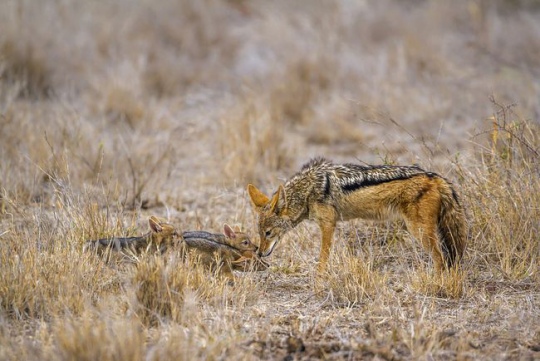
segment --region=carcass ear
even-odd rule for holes
[[[271,205],[270,209],[272,212],[279,213],[283,213],[287,208],[287,203],[285,190],[283,186],[284,185],[280,185],[277,191],[273,197],[271,201]]]
[[[148,221],[149,221],[149,225],[152,231],[156,233],[158,233],[162,231],[163,229],[158,218],[154,216],[151,216]]]
[[[247,189],[248,193],[253,204],[256,209],[259,210],[265,206],[270,200],[269,198],[260,191],[254,186],[250,183],[247,187]]]
[[[227,238],[234,239],[236,238],[236,235],[232,228],[227,224],[224,224],[224,234],[225,234]]]

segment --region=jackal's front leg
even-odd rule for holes
[[[319,259],[318,272],[319,274],[323,273],[326,269],[330,253],[332,243],[333,235],[335,228],[337,219],[335,210],[332,206],[326,205],[319,205],[314,208],[322,236],[322,240],[320,254]]]

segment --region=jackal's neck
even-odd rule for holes
[[[139,237],[136,238],[138,238],[140,242],[145,242],[149,243],[153,241],[155,237],[155,235],[153,232],[149,232]]]
[[[325,182],[327,181],[325,168],[330,164],[323,159],[317,159],[303,166],[301,171],[288,180],[284,185],[290,218],[294,227],[304,220],[308,218],[309,214],[309,202],[314,196],[318,198],[318,195],[324,187]]]

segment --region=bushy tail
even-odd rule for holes
[[[441,247],[446,264],[449,268],[458,264],[462,258],[466,247],[467,235],[466,222],[464,212],[457,195],[451,184],[447,182],[441,185],[441,208],[439,216],[438,228],[441,241]]]

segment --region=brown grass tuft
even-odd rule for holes
[[[412,287],[417,291],[428,296],[452,299],[458,299],[464,296],[467,276],[466,272],[461,269],[453,268],[439,273],[434,271],[433,269],[422,269],[416,270],[412,276],[411,283]]]
[[[373,299],[384,290],[386,281],[385,276],[381,274],[379,270],[374,268],[374,260],[365,255],[356,255],[346,250],[336,247],[334,251],[333,258],[328,269],[322,279],[322,284],[318,287],[324,290],[330,292],[334,302],[340,304],[350,307],[365,301],[368,302]]]
[[[135,297],[137,302],[135,306],[136,313],[143,323],[153,325],[166,320],[186,324],[191,320],[197,309],[199,303],[211,304],[220,306],[229,304],[241,308],[257,300],[259,292],[258,288],[251,280],[237,277],[236,282],[219,274],[219,269],[212,271],[200,263],[197,255],[189,255],[186,260],[176,259],[177,255],[171,255],[167,261],[160,257],[144,257],[137,263],[132,282],[135,290]]]
[[[271,113],[263,109],[262,99],[251,97],[240,105],[236,105],[221,118],[219,143],[220,155],[224,165],[223,169],[225,174],[232,179],[243,182],[261,182],[266,179],[262,176],[278,169],[289,168],[290,164],[289,150],[284,145],[284,138],[286,134],[285,123],[278,117],[272,117]]]
[[[502,107],[495,103],[498,108],[496,113],[491,119],[493,128],[489,134],[491,147],[481,149],[478,162],[475,166],[460,172],[464,186],[464,194],[471,217],[471,248],[476,251],[482,250],[483,255],[478,260],[480,266],[493,262],[497,265],[497,271],[502,275],[511,279],[540,279],[540,244],[538,240],[540,229],[540,208],[536,205],[540,204],[540,139],[538,135],[540,131],[538,124],[521,119],[512,111],[512,107]]]
[[[110,318],[103,318],[98,315],[92,315],[90,314],[78,319],[57,320],[54,327],[55,341],[55,350],[54,354],[63,360],[70,360],[74,359],[85,360],[144,360],[144,345],[146,336],[144,330],[133,321],[125,320],[118,320]]]

